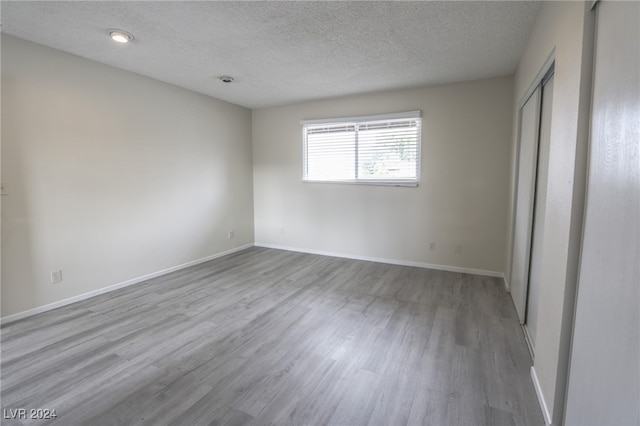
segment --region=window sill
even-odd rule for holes
[[[406,187],[419,187],[419,181],[394,181],[372,180],[307,180],[303,179],[303,183],[307,183],[334,184],[345,184],[364,185],[383,186]]]

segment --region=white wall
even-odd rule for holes
[[[567,395],[565,425],[640,425],[640,140],[640,2],[598,2],[596,62],[594,74],[592,120],[584,232],[570,369],[570,377]]]
[[[568,360],[584,207],[584,194],[593,43],[593,28],[594,18],[585,2],[544,2],[514,77],[514,111],[550,56],[555,56],[555,78],[552,110],[548,170],[548,185],[546,193],[540,275],[539,306],[534,366],[533,371],[548,419],[555,424],[561,424],[563,414]],[[515,147],[518,139],[514,136],[512,147],[512,177],[515,169]],[[510,245],[512,235],[507,236]]]
[[[253,214],[251,138],[251,111],[135,74],[110,67],[42,46],[2,35],[2,179],[7,195],[2,197],[2,316],[18,313],[221,253],[253,242]],[[50,285],[50,271],[63,269],[63,282]],[[235,239],[226,238],[229,229],[235,230]]]
[[[493,79],[349,97],[253,111],[254,193],[256,244],[292,248],[300,250],[335,253],[340,255],[439,265],[500,273],[505,271],[505,253],[512,105],[512,78],[505,77]],[[315,183],[302,183],[302,145],[300,120],[392,113],[419,109],[423,112],[421,182],[417,188]],[[454,253],[455,244],[462,244],[462,253]],[[429,242],[436,242],[436,251],[430,251]]]

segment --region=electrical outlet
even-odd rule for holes
[[[234,230],[229,230],[228,233],[228,239],[233,239],[234,237]]]
[[[435,251],[436,247],[436,246],[435,242],[431,242],[429,247],[431,251]]]
[[[62,274],[62,270],[55,270],[57,271],[52,271],[50,274],[51,284],[55,284],[61,282],[63,278]]]
[[[460,244],[456,244],[454,248],[454,252],[457,254],[460,254],[462,250],[462,245]]]

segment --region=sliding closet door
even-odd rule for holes
[[[544,228],[544,214],[546,207],[546,198],[548,174],[549,151],[551,128],[551,120],[553,85],[554,78],[552,73],[543,83],[540,119],[540,131],[538,147],[538,155],[534,203],[534,211],[531,255],[530,260],[528,288],[526,302],[525,325],[531,349],[534,351],[537,331],[536,327],[538,314],[541,269],[542,247],[542,239]]]
[[[520,114],[521,118],[519,139],[517,184],[516,189],[514,230],[510,289],[520,321],[524,324],[531,248],[531,235],[533,219],[533,206],[535,194],[535,186],[537,162],[540,101],[540,88],[537,88],[522,106]]]
[[[640,2],[601,2],[597,4],[597,28],[586,208],[576,305],[565,418],[565,425],[640,425]]]

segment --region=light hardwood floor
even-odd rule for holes
[[[56,409],[56,421],[3,420],[3,424],[28,424],[91,425],[107,424],[322,425],[540,425],[543,421],[530,378],[531,359],[511,301],[501,279],[258,248],[251,249],[3,326],[1,333],[1,380],[3,414],[16,409]]]

